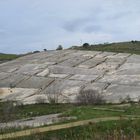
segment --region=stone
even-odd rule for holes
[[[89,57],[87,56],[75,56],[77,57],[73,57],[59,64],[65,66],[74,67],[85,61],[89,59]]]
[[[105,58],[110,56],[114,56],[115,54],[116,53],[108,52],[103,52],[98,54],[94,57],[97,58]]]
[[[140,59],[139,58],[140,56],[135,54],[131,55],[127,60],[126,63],[140,63]]]
[[[120,103],[128,100],[129,99],[130,101],[134,101],[136,102],[140,100],[140,88],[139,86],[135,86],[121,85],[113,84],[109,86],[105,92],[104,90],[104,94],[106,96],[104,97],[107,102],[112,103]]]
[[[23,66],[17,71],[15,72],[18,73],[29,75],[34,75],[38,73],[44,68],[46,67],[44,65],[34,64],[27,64]]]
[[[118,75],[112,74],[114,75],[106,75],[102,78],[99,80],[99,82],[110,83],[121,85],[128,85],[139,86],[140,84],[140,75]]]
[[[76,75],[74,74],[88,75],[98,75],[103,74],[105,70],[101,71],[93,68],[94,69],[85,69],[76,67],[72,68],[74,67],[63,66],[57,65],[59,66],[50,66],[49,69],[51,73],[58,74],[72,74]]]
[[[77,75],[79,74],[75,75],[71,77],[70,76],[70,80],[74,80],[85,81],[93,82],[94,81],[100,76],[98,75]]]
[[[37,74],[37,76],[41,76],[44,77],[48,75],[50,73],[48,68],[46,69],[41,72]]]
[[[22,100],[22,104],[28,105],[26,104],[30,105],[29,104],[44,103],[48,103],[48,96],[44,94],[36,94],[32,96],[29,96],[25,98]]]
[[[132,55],[128,53],[115,53],[117,54],[107,56],[107,58],[112,58],[123,59],[128,57]]]
[[[138,63],[126,63],[122,65],[115,73],[118,75],[140,75],[140,64]]]
[[[85,90],[89,90],[98,91],[100,93],[104,92],[102,91],[109,85],[106,83],[102,83],[97,82],[89,84],[83,89]]]
[[[118,63],[112,63],[114,62],[108,63],[110,62],[106,62],[102,63],[96,66],[96,69],[101,70],[108,70],[109,71],[117,69],[119,65]]]
[[[51,84],[51,85],[41,92],[41,94],[45,94],[51,98],[57,100],[58,103],[62,103],[63,101],[63,103],[70,102],[75,102],[75,97],[73,100],[73,96],[76,97],[83,86],[84,87],[86,84],[86,82],[73,80],[66,80],[60,79],[62,80],[57,80]]]
[[[119,98],[123,100],[129,95],[132,100],[137,101],[139,100],[140,92],[139,86],[140,86],[140,55],[133,55],[125,53],[100,52],[96,51],[88,51],[72,50],[68,50],[56,51],[49,51],[32,54],[21,57],[15,60],[0,64],[0,97],[1,101],[12,100],[22,101],[23,104],[32,104],[37,103],[37,98],[43,98],[46,102],[50,102],[50,98],[56,98],[58,103],[67,103],[71,102],[73,103],[77,102],[77,96],[81,89],[86,90],[86,89],[95,90],[104,96],[107,102],[117,103],[120,102]]]
[[[19,84],[22,80],[26,80],[30,77],[28,76],[27,76],[19,74],[12,74],[11,76],[0,81],[0,87],[11,87],[12,88],[17,86],[17,84]]]
[[[57,78],[65,78],[69,75],[65,74],[54,74],[50,73],[48,76],[48,77]]]
[[[83,68],[91,68],[97,66],[99,64],[100,64],[105,61],[105,58],[97,58],[99,59],[95,58],[93,58],[79,65],[78,66],[78,67]]]
[[[11,74],[10,73],[0,72],[0,80],[2,80],[9,77]]]
[[[31,76],[33,77],[28,78],[30,79],[24,80],[17,85],[17,87],[22,88],[32,88],[39,89],[43,89],[53,82],[55,80],[53,78],[39,77]]]
[[[35,94],[38,90],[37,89],[33,89],[21,88],[0,88],[0,99],[4,99],[6,101],[12,100],[13,101],[21,101],[22,103],[22,100]]]

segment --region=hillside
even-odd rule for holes
[[[129,42],[125,42],[111,43],[98,44],[94,45],[84,46],[74,46],[71,48],[81,50],[86,50],[101,51],[106,51],[111,52],[124,53],[139,54],[140,54],[140,41],[133,41]]]
[[[102,52],[96,51],[65,50],[64,50],[59,51],[47,51],[35,53],[32,53],[16,59],[12,61],[0,64],[0,139],[6,138],[18,140],[21,139],[34,140],[38,139],[53,140],[56,138],[60,140],[65,139],[69,140],[86,139],[91,138],[91,140],[95,139],[96,135],[101,137],[98,140],[112,136],[108,138],[114,139],[119,137],[121,131],[121,137],[129,138],[134,137],[139,140],[140,130],[139,132],[140,124],[140,107],[139,103],[140,99],[140,55],[125,53]],[[24,129],[26,131],[18,131]],[[22,136],[20,139],[19,134]]]
[[[0,63],[2,63],[12,60],[16,59],[20,57],[22,57],[28,55],[34,54],[40,52],[38,51],[33,51],[35,52],[31,52],[24,54],[10,54],[0,53]]]
[[[77,96],[81,89],[90,90],[97,93],[104,93],[106,102],[116,103],[120,103],[125,100],[129,97],[132,101],[139,101],[140,93],[140,74],[140,55],[135,55],[120,53],[103,52],[95,51],[88,51],[66,50],[61,51],[43,52],[33,54],[18,58],[18,59],[0,65],[0,99],[5,100],[9,100],[20,101],[24,104],[33,104],[39,102],[51,102],[50,98],[59,103],[70,103],[77,102]]]
[[[15,59],[19,57],[19,55],[13,54],[8,54],[0,53],[0,61],[6,61]]]

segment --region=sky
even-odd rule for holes
[[[0,52],[7,53],[24,53],[37,50],[42,50],[45,48],[49,50],[55,49],[59,46],[57,45],[61,45],[65,48],[75,45],[80,45],[86,42],[92,44],[102,43],[109,42],[114,42],[134,40],[140,40],[140,0],[0,0]]]

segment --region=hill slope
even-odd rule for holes
[[[20,101],[25,104],[29,104],[41,102],[49,102],[53,101],[61,103],[72,102],[77,102],[77,95],[79,95],[80,90],[84,88],[84,90],[90,90],[97,93],[103,93],[105,100],[112,103],[117,103],[130,99],[128,100],[138,101],[140,98],[140,55],[133,55],[125,53],[113,53],[109,52],[89,51],[65,50],[61,51],[43,52],[28,55],[6,63],[0,64],[0,99],[4,101],[5,100],[11,100]]]
[[[72,47],[75,49],[82,50],[86,50],[101,51],[115,52],[122,53],[127,53],[136,54],[140,54],[140,41],[133,41],[129,42],[125,42],[111,43],[100,44],[94,45],[90,45],[85,47],[81,46],[76,46]]]
[[[18,58],[19,56],[15,54],[8,54],[0,53],[0,61],[4,61],[11,60]]]

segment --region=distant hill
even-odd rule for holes
[[[136,54],[140,54],[140,41],[129,41],[131,42],[126,42],[110,43],[99,44],[93,45],[88,45],[88,43],[84,43],[87,45],[83,46],[85,45],[81,46],[74,46],[70,48],[73,49],[82,50],[86,50],[101,51],[115,52],[122,53],[127,53]]]
[[[10,54],[0,53],[0,63],[12,60],[20,57],[32,54],[41,52],[39,51],[33,51],[35,52],[31,52],[24,54]]]
[[[12,54],[8,54],[0,53],[0,61],[7,61],[15,59],[19,57],[20,57],[20,55]]]

